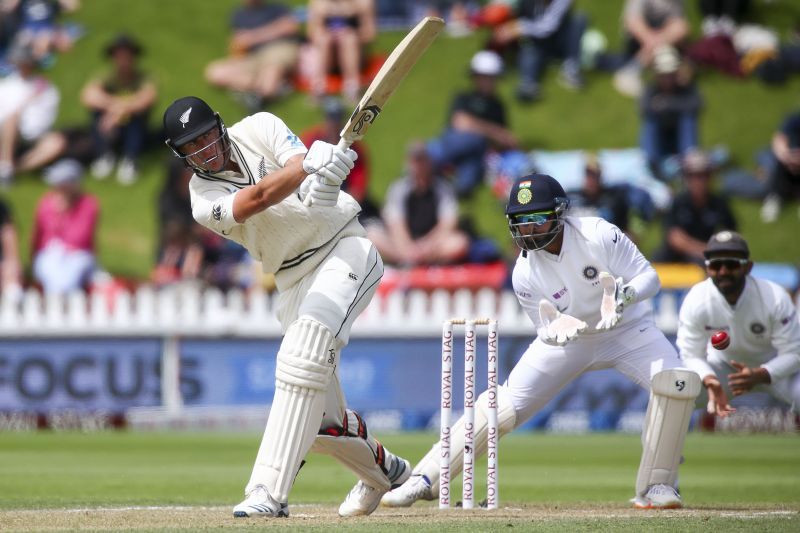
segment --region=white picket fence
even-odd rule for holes
[[[132,293],[121,291],[111,296],[99,293],[88,296],[81,291],[65,295],[42,295],[34,290],[27,290],[21,299],[0,298],[0,337],[211,337],[226,336],[255,338],[280,336],[280,327],[274,311],[278,296],[262,292],[246,292],[235,290],[224,293],[218,289],[193,286],[179,286],[163,289],[144,286]],[[451,317],[496,317],[503,334],[533,335],[532,326],[512,292],[485,289],[474,292],[464,290],[455,292],[439,291],[428,293],[422,291],[394,292],[382,297],[377,295],[363,314],[355,321],[353,337],[406,336],[427,336],[440,334],[442,321]],[[678,297],[675,293],[663,292],[656,301],[656,323],[666,333],[675,333],[677,326]]]

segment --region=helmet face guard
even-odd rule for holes
[[[202,132],[193,138],[184,142],[181,146],[193,141],[211,131],[216,127],[218,133],[217,137],[212,140],[207,144],[199,148],[188,154],[184,153],[180,150],[180,146],[176,146],[170,138],[165,141],[176,157],[180,158],[185,164],[196,172],[209,173],[214,173],[222,171],[230,159],[231,143],[224,124],[218,114],[215,114],[215,123],[209,130]]]
[[[560,197],[554,198],[555,208],[548,211],[538,211],[530,213],[511,214],[507,215],[509,230],[516,245],[520,248],[527,251],[537,251],[545,248],[553,242],[563,230],[564,217],[569,205],[569,199]],[[552,221],[551,227],[545,232],[535,232],[535,228],[542,226]]]

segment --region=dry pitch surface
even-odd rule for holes
[[[432,506],[422,506],[409,509],[380,509],[370,517],[343,519],[338,517],[335,506],[302,504],[291,507],[292,515],[286,519],[251,518],[247,519],[232,519],[230,507],[134,507],[37,510],[0,510],[0,531],[67,531],[72,530],[139,531],[234,529],[293,529],[305,531],[338,528],[359,531],[396,531],[407,528],[414,531],[517,530],[638,530],[644,529],[669,531],[688,530],[717,525],[727,530],[765,529],[776,531],[797,531],[800,527],[800,511],[776,509],[688,509],[664,511],[643,511],[627,508],[584,508],[533,505],[505,507],[495,511],[477,510],[468,511],[458,510],[440,511]]]

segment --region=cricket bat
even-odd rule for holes
[[[380,113],[383,107],[389,98],[418,60],[444,27],[444,22],[441,18],[433,17],[426,17],[419,22],[393,50],[367,89],[350,117],[341,131],[338,147],[344,150],[348,149],[354,142],[361,139]],[[304,201],[307,206],[311,205],[311,199],[308,195]]]

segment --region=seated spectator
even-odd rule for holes
[[[664,178],[663,162],[672,154],[681,156],[691,149],[696,147],[698,142],[698,117],[702,107],[702,98],[695,83],[691,79],[691,75],[683,70],[678,52],[671,46],[658,48],[653,64],[655,79],[642,96],[640,104],[641,119],[640,146],[644,152],[655,177]]]
[[[761,209],[761,218],[764,223],[772,223],[777,220],[784,202],[791,199],[800,197],[800,112],[796,112],[787,116],[780,128],[773,136],[771,150],[776,162],[771,166],[767,184],[767,194]]]
[[[606,186],[602,180],[602,170],[596,157],[591,155],[587,157],[582,188],[575,191],[568,191],[570,199],[570,211],[573,216],[593,216],[602,218],[615,225],[629,236],[632,240],[636,241],[629,223],[629,205],[626,191],[624,186]]]
[[[493,41],[500,45],[506,45],[513,42],[519,42],[518,63],[520,81],[517,91],[517,98],[523,102],[532,102],[540,97],[540,83],[547,61],[552,57],[563,58],[560,79],[561,83],[569,89],[576,90],[583,87],[583,80],[580,69],[581,40],[588,21],[584,15],[574,13],[571,8],[572,0],[521,0],[517,5],[517,18],[498,26],[493,33]]]
[[[41,151],[46,149],[45,135],[52,126],[57,116],[60,98],[59,90],[47,79],[36,72],[36,65],[30,47],[15,47],[11,52],[9,58],[16,68],[15,72],[0,80],[0,185],[7,186],[13,181],[14,173],[27,171],[42,165]]]
[[[450,106],[446,129],[440,137],[430,141],[427,147],[436,171],[441,172],[448,166],[455,166],[455,187],[459,197],[469,196],[482,181],[484,176],[486,155],[491,147],[501,151],[516,148],[518,143],[516,138],[508,126],[504,104],[497,95],[497,80],[503,69],[502,59],[494,52],[484,50],[477,53],[471,59],[470,70],[473,86],[471,90],[459,93],[453,100]]]
[[[343,82],[343,95],[349,101],[354,103],[358,101],[361,90],[361,70],[363,66],[366,48],[376,37],[376,21],[374,0],[310,0],[308,9],[307,35],[314,49],[315,68],[312,75],[311,92],[319,100],[327,93],[327,77],[336,67],[341,74]]]
[[[682,168],[686,190],[676,195],[672,205],[664,218],[665,241],[661,249],[653,256],[656,262],[674,262],[703,264],[704,258],[703,252],[709,238],[719,230],[737,230],[736,221],[726,198],[711,192],[712,166],[707,154],[699,150],[692,150],[683,157]]]
[[[205,73],[206,80],[213,85],[241,93],[250,114],[263,109],[265,102],[279,96],[284,88],[289,75],[296,67],[299,50],[298,34],[300,27],[290,8],[276,2],[266,2],[262,0],[241,0],[241,5],[233,14],[230,24],[233,33],[229,43],[229,56],[212,62],[207,67]]]
[[[187,279],[196,279],[199,275],[203,257],[199,236],[200,226],[195,223],[192,215],[188,184],[193,174],[192,169],[183,164],[181,160],[171,157],[168,164],[166,180],[158,198],[158,219],[159,229],[158,244],[156,252],[157,262],[151,274],[151,279],[158,285],[164,285]]]
[[[388,190],[382,214],[385,225],[368,225],[368,235],[379,251],[383,259],[388,263],[401,266],[414,266],[452,263],[463,259],[469,251],[469,240],[466,234],[458,229],[458,205],[452,187],[446,179],[436,174],[425,146],[421,143],[413,143],[408,151],[406,160],[407,175],[392,184]]]
[[[378,216],[378,209],[368,196],[369,166],[369,159],[366,147],[362,142],[357,141],[350,147],[359,155],[347,179],[342,184],[342,189],[353,197],[362,206],[362,211],[359,217],[362,222],[367,218]],[[320,124],[313,126],[300,135],[301,139],[306,146],[310,147],[313,142],[319,140],[334,144],[339,143],[340,133],[345,121],[345,109],[340,100],[334,97],[328,97],[323,100],[324,121]]]
[[[99,218],[99,203],[96,197],[82,191],[81,182],[84,172],[83,166],[73,160],[65,159],[57,162],[45,171],[44,180],[51,188],[39,201],[35,210],[31,252],[34,277],[46,293],[63,293],[86,288],[96,270],[96,234]]]
[[[52,52],[65,52],[71,48],[76,38],[71,28],[58,24],[57,19],[61,12],[74,12],[80,5],[80,0],[6,0],[4,8],[9,11],[18,10],[19,26],[16,36],[17,44],[31,47],[34,58],[39,63],[50,61]]]
[[[18,236],[9,206],[4,201],[0,199],[0,291],[4,298],[18,299],[22,293],[21,263],[19,253]]]
[[[637,98],[642,92],[641,71],[652,64],[656,49],[665,45],[677,46],[683,42],[689,34],[690,27],[685,13],[683,0],[627,0],[624,8],[623,23],[626,36],[625,55],[628,59],[625,65],[615,73],[614,86],[622,94]]]
[[[154,82],[139,66],[138,60],[143,50],[136,40],[127,35],[120,34],[105,48],[105,53],[112,63],[111,71],[105,75],[91,79],[84,87],[81,94],[81,102],[92,112],[92,129],[96,146],[101,155],[92,165],[91,171],[95,178],[102,179],[110,174],[117,158],[116,151],[119,144],[120,159],[117,168],[117,181],[126,185],[134,183],[138,175],[137,165],[147,138],[147,122],[149,113],[157,99],[157,90]]]

